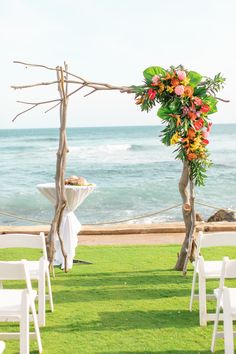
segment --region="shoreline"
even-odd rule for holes
[[[82,229],[78,235],[78,245],[131,245],[176,244],[180,244],[183,242],[185,234],[184,222],[166,222],[168,223],[148,224],[118,224],[110,226],[106,225],[82,225]],[[0,225],[0,234],[13,233],[29,233],[36,234],[43,231],[47,236],[51,225],[21,226]],[[197,232],[201,230],[207,232],[236,231],[236,222],[225,222],[197,222],[196,229]]]

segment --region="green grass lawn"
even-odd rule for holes
[[[198,317],[198,305],[195,301],[193,313],[188,312],[189,299],[192,277],[192,269],[190,264],[188,275],[184,278],[181,273],[172,270],[176,260],[176,255],[179,250],[179,246],[129,246],[103,247],[77,247],[77,258],[94,262],[89,265],[74,265],[73,269],[66,274],[57,268],[56,277],[52,282],[55,309],[54,313],[49,312],[49,304],[47,304],[47,326],[41,329],[43,348],[43,353],[48,354],[155,354],[159,353],[168,354],[185,354],[210,353],[210,345],[213,326],[210,324],[206,327],[200,327]],[[0,259],[4,260],[25,258],[29,259],[36,255],[36,251],[12,251],[0,250]],[[235,250],[231,249],[218,250],[208,249],[205,253],[213,259],[219,259],[227,253],[231,258],[236,258]],[[8,340],[6,354],[18,353],[19,342],[15,340]],[[223,340],[218,338],[216,346],[216,353],[223,353]],[[30,347],[32,353],[37,353],[36,342],[31,340]],[[210,281],[208,285],[210,290],[217,286],[218,281]],[[214,311],[214,302],[210,307]],[[8,329],[4,324],[4,330]]]

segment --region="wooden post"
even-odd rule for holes
[[[188,162],[185,161],[183,164],[183,168],[181,177],[179,183],[179,189],[183,202],[182,210],[185,227],[185,232],[186,232],[185,236],[177,262],[174,268],[176,270],[182,270],[184,274],[186,274],[187,264],[190,257],[191,257],[193,244],[193,240],[195,228],[195,213],[194,202],[195,198],[194,191],[194,185],[192,180],[189,175],[189,167]],[[189,194],[188,186],[190,183],[190,192]]]
[[[58,236],[60,242],[61,248],[62,253],[64,258],[64,269],[67,273],[67,255],[65,251],[63,241],[60,234],[60,226],[63,213],[67,203],[65,191],[64,179],[65,175],[66,163],[66,155],[68,150],[67,145],[66,125],[67,117],[67,108],[68,102],[67,87],[67,83],[64,87],[64,75],[62,67],[57,67],[58,88],[60,95],[61,99],[60,104],[60,128],[59,145],[57,153],[56,174],[55,178],[56,190],[56,201],[55,212],[54,216],[49,233],[47,241],[47,247],[50,264],[52,265],[54,258],[55,249],[54,246],[55,238]],[[65,62],[65,71],[67,71],[67,66]]]

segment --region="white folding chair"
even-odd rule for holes
[[[36,291],[32,289],[29,272],[27,266],[27,261],[23,260],[24,261],[12,262],[11,261],[5,262],[0,262],[0,280],[25,280],[26,284],[26,289],[0,289],[0,322],[20,322],[20,332],[10,332],[0,333],[0,339],[7,339],[20,338],[20,354],[29,354],[29,341],[30,335],[36,337],[40,354],[42,351],[42,346],[37,317],[35,306],[35,300],[37,295]],[[30,311],[33,319],[35,332],[31,333],[29,331],[29,323]]]
[[[225,279],[236,279],[236,260],[231,260],[230,261],[228,257],[224,257],[222,264],[221,274],[220,279],[219,288],[214,290],[214,294],[217,299],[216,312],[213,332],[212,336],[211,351],[214,352],[215,341],[217,337],[224,337],[225,353],[230,354],[234,354],[234,343],[233,339],[234,335],[233,330],[233,320],[236,320],[236,288],[225,288]],[[224,333],[218,332],[218,323],[220,319],[220,312],[221,308],[223,311]]]
[[[46,321],[45,316],[45,301],[46,299],[50,301],[50,306],[52,313],[54,309],[49,270],[49,263],[48,261],[44,234],[43,231],[40,235],[26,234],[6,234],[0,235],[0,248],[29,248],[40,249],[44,255],[37,261],[28,261],[29,272],[31,280],[38,280],[38,318],[40,326],[44,326]],[[48,294],[46,296],[45,285],[45,275],[46,277],[48,290]],[[41,271],[43,267],[44,271]]]
[[[236,246],[236,233],[231,232],[207,233],[199,232],[197,243],[196,260],[197,261],[193,262],[194,269],[190,301],[189,310],[192,311],[193,300],[198,298],[199,302],[199,320],[201,326],[206,326],[208,321],[214,321],[216,315],[214,314],[207,313],[207,304],[206,300],[209,299],[215,298],[213,294],[206,294],[206,279],[219,279],[221,273],[222,261],[206,261],[200,254],[202,249],[210,247],[231,246]],[[197,277],[198,275],[198,280],[199,294],[195,296],[195,288]]]
[[[2,341],[0,341],[0,354],[2,354],[5,349],[5,343]]]

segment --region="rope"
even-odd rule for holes
[[[46,221],[39,220],[35,219],[32,219],[16,215],[17,214],[1,211],[0,210],[0,214],[3,215],[13,217],[16,219],[18,219],[28,221],[40,223],[45,224],[50,224],[50,222]]]
[[[153,213],[147,213],[134,217],[127,219],[120,220],[116,221],[106,221],[98,223],[90,224],[91,225],[97,225],[110,224],[114,224],[121,223],[134,220],[152,216],[157,215],[164,212],[178,207],[182,205],[183,204],[176,204],[176,205],[169,207]],[[35,219],[28,218],[16,215],[17,214],[1,211],[0,210],[0,214],[22,220],[34,222],[44,224],[50,224],[50,222],[48,221],[39,220]]]
[[[132,218],[123,219],[115,221],[105,221],[97,223],[90,224],[90,225],[117,224],[135,220],[142,219],[148,217],[154,216],[178,207],[182,205],[183,204],[176,204],[172,206],[164,209],[162,209],[156,212],[150,213],[140,214],[142,215],[132,217]],[[0,215],[3,215],[11,217],[17,219],[33,222],[40,224],[51,224],[51,222],[49,221],[40,220],[36,219],[29,218],[17,215],[13,213],[2,211],[0,209]],[[200,202],[195,202],[196,204],[208,207],[214,209],[218,210],[220,209],[229,210],[235,212],[236,212],[236,210],[230,209],[231,208],[225,209],[227,208],[218,207],[208,204]]]
[[[212,205],[200,202],[196,202],[198,201],[194,202],[199,205],[205,206],[216,210],[223,209],[223,210],[227,210],[231,211],[236,212],[236,210],[230,209],[232,208],[227,208],[212,206]]]
[[[164,212],[178,207],[182,205],[183,204],[177,204],[168,208],[163,209],[154,213],[146,213],[139,216],[133,217],[128,219],[124,219],[117,221],[111,221],[99,223],[89,224],[92,225],[97,225],[110,224],[114,224],[126,222],[138,219],[142,219],[143,218],[152,216],[157,215]]]

